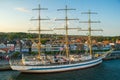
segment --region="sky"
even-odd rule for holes
[[[120,24],[120,0],[0,0],[0,32],[28,32],[29,29],[37,29],[38,25],[38,22],[36,21],[32,21],[29,19],[34,19],[38,18],[38,11],[33,10],[31,9],[37,8],[39,4],[43,8],[48,8],[48,10],[42,10],[41,13],[41,17],[44,18],[51,19],[47,21],[42,21],[41,25],[41,29],[49,29],[58,28],[62,28],[65,26],[65,22],[63,21],[55,21],[55,19],[61,19],[65,18],[65,12],[63,11],[57,11],[57,9],[64,9],[67,4],[68,8],[74,8],[77,10],[72,11],[68,11],[68,18],[72,19],[75,18],[75,19],[77,18],[80,20],[78,21],[69,21],[68,23],[69,27],[79,28],[86,29],[88,28],[88,24],[84,23],[79,23],[79,21],[88,21],[88,15],[84,14],[81,14],[81,12],[86,12],[89,10],[93,12],[97,12],[99,14],[92,14],[91,16],[91,20],[94,21],[100,21],[100,23],[92,23],[91,25],[92,29],[103,29],[103,32],[92,32],[93,35],[108,36],[120,36],[120,28],[119,30]],[[78,35],[82,34],[87,35],[87,32],[78,31],[74,30],[68,32],[71,34]],[[53,32],[42,32],[45,33],[56,33],[61,34],[65,32],[63,31],[55,31]]]

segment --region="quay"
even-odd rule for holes
[[[8,61],[4,60],[0,60],[0,70],[10,70],[11,68]]]

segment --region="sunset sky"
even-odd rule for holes
[[[0,32],[26,32],[30,29],[37,29],[38,25],[36,21],[30,21],[31,18],[34,18],[33,19],[38,17],[38,15],[37,11],[33,11],[32,9],[37,8],[39,4],[44,8],[48,8],[48,10],[45,10],[41,12],[41,17],[44,18],[48,18],[51,20],[49,21],[44,21],[43,20],[41,29],[47,29],[58,28],[63,28],[64,26],[64,21],[57,21],[56,23],[55,19],[60,18],[64,18],[65,16],[65,12],[63,11],[57,11],[57,9],[61,9],[65,8],[65,5],[68,5],[69,8],[74,8],[77,10],[73,11],[69,11],[68,14],[68,18],[79,18],[79,21],[76,21],[68,21],[69,27],[78,27],[83,29],[87,29],[88,25],[84,23],[79,23],[80,20],[81,21],[87,21],[88,19],[88,15],[84,14],[81,14],[81,12],[85,12],[89,10],[94,11],[92,12],[96,12],[99,14],[95,14],[91,15],[91,20],[96,21],[101,21],[101,23],[93,23],[92,26],[93,29],[102,29],[105,31],[101,32],[94,32],[91,34],[96,34],[106,36],[120,36],[120,0],[0,0]],[[88,32],[80,32],[73,30],[75,31],[71,31],[70,34],[85,34]],[[63,33],[63,31],[59,31],[58,33]],[[52,32],[55,33],[57,32]]]

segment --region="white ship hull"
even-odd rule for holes
[[[46,73],[57,72],[70,71],[71,70],[82,69],[94,66],[100,64],[102,62],[102,58],[96,58],[98,59],[94,59],[87,61],[73,64],[72,63],[70,64],[60,65],[62,64],[56,65],[52,66],[54,65],[46,66],[23,66],[15,65],[11,65],[11,67],[13,70],[17,70],[21,72],[30,73]]]

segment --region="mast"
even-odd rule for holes
[[[38,30],[28,30],[31,31],[38,31],[38,57],[40,60],[40,56],[41,50],[40,52],[41,48],[41,31],[45,31],[46,30],[41,30],[41,21],[44,20],[50,20],[48,19],[42,19],[41,16],[41,10],[49,10],[46,8],[41,8],[40,4],[37,6],[39,7],[32,10],[38,10],[38,18],[36,19],[30,19],[33,21],[37,20],[38,22]]]
[[[100,21],[91,21],[91,14],[98,14],[95,12],[91,12],[90,10],[87,12],[83,12],[80,14],[88,14],[88,21],[80,21],[80,23],[88,23],[88,29],[87,30],[83,29],[79,30],[80,31],[88,31],[88,42],[89,44],[88,45],[90,50],[90,54],[92,57],[92,39],[91,32],[94,31],[104,31],[101,29],[91,29],[91,23],[100,23]]]
[[[66,46],[66,49],[65,47],[66,53],[66,57],[69,58],[69,52],[70,54],[69,49],[68,35],[68,30],[71,29],[79,29],[77,28],[68,28],[68,21],[71,20],[80,20],[78,19],[69,19],[68,16],[67,12],[71,10],[75,10],[77,9],[68,8],[66,4],[65,9],[59,9],[56,11],[65,11],[65,19],[56,19],[56,21],[61,21],[61,20],[65,21],[65,28],[55,28],[55,30],[65,30],[66,32],[65,36],[65,40],[66,44],[65,42]]]

